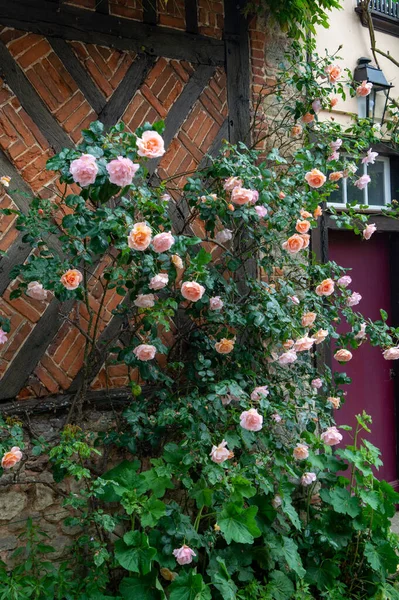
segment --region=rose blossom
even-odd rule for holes
[[[325,67],[325,70],[324,70],[327,75],[328,79],[330,83],[335,83],[339,78],[341,74],[342,70],[342,69],[339,65],[333,64]]]
[[[335,351],[334,357],[337,361],[342,362],[349,362],[352,358],[352,354],[349,350],[345,349],[341,349],[336,352]]]
[[[12,447],[10,451],[6,452],[2,458],[1,465],[3,469],[9,469],[13,467],[21,461],[23,454],[19,447]]]
[[[192,561],[193,557],[196,557],[196,555],[192,549],[186,545],[184,544],[181,548],[173,550],[173,555],[175,556],[176,560],[179,565],[183,565],[190,564]]]
[[[217,446],[213,445],[210,455],[213,462],[220,464],[234,456],[234,454],[226,448],[227,442],[223,439],[221,443]]]
[[[11,180],[11,177],[9,176],[1,176],[0,178],[0,182],[4,187],[8,188]]]
[[[252,201],[251,199],[250,204],[256,204],[259,198],[259,192],[256,190],[252,190]]]
[[[159,273],[151,278],[149,285],[149,288],[154,290],[158,290],[163,288],[168,284],[169,280],[168,274],[164,273]]]
[[[315,338],[315,344],[317,345],[321,343],[326,339],[328,335],[328,331],[326,330],[320,329],[315,333],[313,335],[314,340]]]
[[[297,124],[293,126],[291,130],[291,134],[294,138],[302,133],[302,126],[298,124]]]
[[[329,174],[329,181],[336,182],[340,180],[343,176],[343,172],[341,171],[336,171]]]
[[[308,446],[306,444],[298,443],[294,449],[293,451],[293,455],[296,460],[304,460],[308,458],[309,454]]]
[[[154,295],[151,293],[149,294],[139,294],[134,301],[134,305],[137,307],[142,308],[151,308],[153,307],[155,303],[155,299]]]
[[[301,323],[303,327],[308,327],[312,326],[317,316],[317,314],[313,312],[310,312],[306,313],[302,316]]]
[[[373,164],[375,163],[375,159],[377,158],[379,154],[377,152],[373,152],[371,147],[367,152],[366,156],[362,159],[362,164]]]
[[[383,352],[383,358],[386,360],[395,360],[399,359],[399,347],[393,347],[389,348]]]
[[[337,280],[337,284],[342,287],[346,288],[352,281],[351,277],[347,275],[341,277]]]
[[[318,296],[327,296],[331,295],[334,291],[334,285],[335,287],[334,281],[330,278],[324,280],[317,286],[315,291]]]
[[[340,153],[336,151],[335,151],[330,155],[328,156],[327,161],[327,162],[331,162],[335,160],[339,160]]]
[[[333,152],[334,152],[338,151],[341,147],[343,142],[342,139],[339,138],[335,140],[330,142],[330,147],[332,151]]]
[[[154,251],[158,253],[162,253],[168,251],[172,246],[175,242],[173,235],[169,232],[163,232],[154,236],[152,243]]]
[[[223,337],[220,341],[215,344],[215,350],[220,354],[226,354],[230,353],[234,349],[235,341],[235,340],[228,339]]]
[[[171,261],[176,268],[177,269],[183,269],[184,267],[183,261],[182,261],[181,257],[175,254],[171,256]]]
[[[28,284],[26,292],[27,295],[32,298],[41,301],[46,299],[47,295],[47,291],[44,289],[42,284],[37,281],[33,281]]]
[[[315,168],[305,174],[305,179],[309,186],[313,188],[319,188],[324,184],[326,180],[326,176],[319,170]]]
[[[297,359],[297,355],[295,351],[294,350],[290,350],[280,355],[278,359],[279,364],[281,365],[285,365],[290,364],[296,361]]]
[[[129,234],[128,239],[128,243],[129,247],[135,250],[139,251],[143,251],[147,249],[151,242],[152,236],[152,231],[150,227],[144,222],[137,222],[133,227]]]
[[[141,138],[137,138],[136,142],[138,149],[138,155],[149,158],[154,158],[163,156],[165,152],[164,141],[162,137],[155,131],[144,131]]]
[[[287,350],[291,349],[294,345],[294,340],[290,339],[289,339],[282,343],[283,348]]]
[[[333,446],[338,444],[342,441],[343,437],[335,426],[326,429],[326,431],[321,434],[321,439],[325,444],[329,446]]]
[[[308,486],[315,482],[317,479],[316,474],[312,472],[306,472],[302,475],[301,480],[301,484],[304,486]]]
[[[205,287],[201,285],[196,282],[187,282],[182,283],[181,289],[181,293],[184,298],[192,302],[196,302],[201,299],[205,291]]]
[[[238,178],[240,177],[234,177],[232,176],[225,180],[223,187],[226,191],[231,191],[236,187],[242,187],[243,183],[242,179]]]
[[[319,99],[315,99],[312,103],[312,108],[315,113],[316,114],[317,114],[321,111],[322,107],[321,100]]]
[[[257,410],[251,407],[251,409],[240,414],[240,424],[243,429],[256,432],[261,430],[263,423],[263,417],[259,414]]]
[[[301,209],[300,212],[301,218],[304,219],[308,219],[312,217],[312,214],[307,211],[303,209]]]
[[[70,269],[63,274],[60,280],[61,282],[67,290],[72,290],[76,289],[83,280],[83,276],[81,272],[75,269]]]
[[[231,201],[235,204],[240,205],[244,205],[252,201],[254,196],[254,190],[248,189],[241,187],[234,187],[231,194]]]
[[[334,408],[335,409],[339,409],[340,407],[340,398],[336,397],[328,397],[327,400]]]
[[[267,214],[268,213],[267,209],[263,206],[255,206],[255,208],[254,208],[259,218],[264,218]]]
[[[132,162],[129,158],[125,158],[119,155],[117,158],[109,162],[106,166],[109,176],[110,182],[119,186],[124,187],[131,184],[134,177],[140,166],[140,165]]]
[[[346,178],[351,174],[353,174],[357,172],[358,168],[354,163],[348,163],[346,168],[343,172],[344,179],[345,178]]]
[[[171,198],[170,194],[166,193],[163,193],[160,197],[161,200],[165,202],[167,202],[171,200]]]
[[[271,503],[273,507],[274,508],[276,509],[282,505],[282,499],[279,495],[275,495]]]
[[[1,345],[7,342],[8,341],[8,337],[6,332],[1,328],[0,329],[0,343]]]
[[[275,413],[271,415],[271,419],[273,419],[276,423],[280,423],[282,421],[282,417],[277,413]]]
[[[300,303],[300,301],[298,297],[294,295],[295,296],[288,296],[288,299],[295,305],[299,305]]]
[[[367,334],[366,335],[366,331],[367,323],[363,322],[360,327],[360,329],[358,333],[354,336],[355,338],[361,340],[365,338]]]
[[[320,217],[323,213],[323,211],[321,207],[319,206],[317,206],[313,213],[314,217],[315,218],[316,218]]]
[[[156,351],[156,347],[152,345],[148,344],[139,344],[133,351],[138,360],[143,361],[147,361],[151,360],[155,357]]]
[[[224,229],[220,231],[215,235],[215,239],[218,243],[223,244],[232,239],[233,235],[232,231],[228,229]]]
[[[320,389],[322,387],[323,383],[321,379],[320,378],[316,378],[312,380],[311,385],[313,387],[317,389]]]
[[[365,189],[368,184],[371,180],[370,176],[366,174],[363,175],[353,183],[354,186],[361,190]]]
[[[353,292],[347,299],[346,303],[348,307],[355,306],[361,301],[362,297],[359,293],[355,292]]]
[[[330,107],[333,108],[338,104],[339,100],[339,98],[334,96],[329,99]]]
[[[209,299],[209,306],[210,310],[220,310],[223,308],[224,304],[224,303],[220,297],[221,296],[216,296]]]
[[[298,219],[295,227],[296,231],[301,234],[304,234],[308,232],[311,226],[310,222],[306,220],[300,220]]]
[[[283,243],[282,244],[282,248],[286,250],[291,254],[295,254],[301,250],[305,247],[305,241],[301,234],[294,234]]]
[[[377,229],[376,225],[374,224],[367,224],[366,228],[363,231],[363,237],[365,240],[369,240],[373,234]]]
[[[308,124],[314,121],[314,117],[315,118],[313,114],[309,112],[307,112],[307,113],[303,115],[301,120],[302,120],[303,123]]]
[[[279,194],[279,199],[284,199],[286,196],[286,194],[282,191],[280,191]]]
[[[269,395],[268,386],[264,385],[266,386],[261,386],[255,387],[253,391],[252,392],[250,397],[252,401],[259,401],[263,398],[267,397]]]
[[[359,97],[364,97],[368,96],[371,92],[373,85],[371,82],[367,82],[367,80],[365,80],[357,87],[356,91],[356,95]]]
[[[94,183],[98,172],[98,167],[96,159],[93,155],[89,154],[82,154],[79,158],[72,161],[70,165],[70,172],[75,182],[79,184],[81,187],[85,187],[89,185]]]
[[[313,345],[315,341],[315,339],[310,337],[306,335],[307,336],[297,339],[294,345],[294,351],[299,352],[306,351],[310,349]]]

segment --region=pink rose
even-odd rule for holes
[[[343,437],[335,426],[326,429],[326,431],[321,434],[321,439],[325,444],[329,446],[333,446],[338,444],[342,441]]]
[[[37,281],[34,281],[29,283],[27,287],[26,294],[30,297],[34,299],[42,301],[46,299],[47,295],[47,291],[44,289],[42,284]]]
[[[363,231],[363,238],[367,240],[369,240],[373,234],[377,229],[376,225],[374,224],[368,224],[364,230]]]
[[[315,344],[317,345],[321,343],[327,338],[328,334],[328,330],[319,329],[316,333],[313,334],[313,338],[315,339]]]
[[[252,204],[256,204],[259,198],[259,192],[256,190],[252,190],[252,198],[250,202]]]
[[[63,274],[60,280],[61,282],[67,290],[75,290],[79,286],[83,279],[83,276],[81,272],[75,269],[70,269]]]
[[[268,386],[258,386],[257,388],[256,386],[252,392],[250,397],[252,401],[259,401],[263,398],[267,397],[269,395]]]
[[[346,288],[352,281],[351,277],[346,275],[341,277],[337,280],[337,284],[342,287]]]
[[[210,298],[209,305],[210,310],[220,310],[223,308],[224,304],[222,300],[219,296],[214,297]]]
[[[294,345],[294,351],[296,352],[300,352],[309,350],[313,345],[315,341],[315,338],[310,337],[306,335],[307,336],[297,339]]]
[[[163,202],[167,202],[171,200],[171,198],[170,194],[166,193],[165,193],[160,196],[160,197]]]
[[[175,556],[176,560],[179,565],[184,565],[189,564],[193,561],[192,560],[196,555],[192,549],[186,545],[183,545],[182,547],[173,551],[173,555]]]
[[[312,108],[315,114],[317,114],[321,111],[322,107],[322,105],[320,99],[315,99],[312,103]]]
[[[279,495],[275,495],[271,503],[274,509],[275,509],[279,508],[282,504],[282,499]]]
[[[309,454],[308,446],[306,444],[298,443],[294,449],[293,451],[293,455],[296,460],[304,460],[308,458]]]
[[[153,307],[155,303],[155,299],[154,295],[152,293],[148,294],[139,294],[135,300],[134,299],[134,304],[136,307],[143,308],[151,308]]]
[[[333,153],[338,151],[341,147],[343,142],[342,139],[338,138],[337,140],[330,142],[330,147]]]
[[[367,82],[367,80],[365,80],[357,87],[356,91],[356,95],[359,97],[364,97],[368,96],[371,92],[373,85],[371,82]]]
[[[295,305],[299,305],[300,303],[300,301],[298,297],[296,296],[288,296],[288,299]]]
[[[313,312],[310,312],[303,314],[301,321],[302,326],[305,327],[311,327],[314,323],[317,316],[317,314]]]
[[[159,273],[151,278],[149,285],[149,288],[154,290],[158,290],[164,288],[168,283],[169,279],[168,274],[163,273]]]
[[[353,185],[359,189],[361,190],[365,189],[368,184],[371,180],[370,176],[366,174],[365,174],[355,181]]]
[[[152,231],[150,227],[144,222],[140,222],[135,224],[129,234],[128,239],[128,243],[129,247],[135,250],[139,251],[143,251],[147,249],[151,242],[152,235]]]
[[[73,160],[70,165],[70,172],[75,182],[78,183],[81,187],[85,187],[89,185],[94,183],[98,172],[98,167],[96,159],[93,155],[89,154],[83,154],[80,158]]]
[[[140,165],[132,162],[129,158],[125,158],[119,155],[117,158],[109,162],[106,166],[109,175],[109,179],[111,183],[121,187],[124,187],[131,184],[134,177],[140,166]]]
[[[285,365],[293,363],[297,360],[297,355],[295,351],[294,350],[290,350],[280,355],[278,359],[279,364],[281,365]]]
[[[366,335],[366,331],[367,323],[363,322],[361,325],[359,332],[354,336],[355,338],[361,340],[365,338],[367,334]]]
[[[234,187],[231,194],[231,201],[235,204],[240,205],[244,205],[253,201],[254,195],[254,190],[248,189],[241,187]]]
[[[313,169],[305,174],[305,179],[309,186],[316,189],[321,187],[325,182],[326,181],[326,177],[322,172],[317,169]]]
[[[268,213],[267,209],[263,206],[255,206],[255,208],[254,208],[259,218],[264,218],[267,214]]]
[[[311,472],[306,472],[302,475],[301,480],[301,484],[304,486],[308,486],[315,482],[317,478],[315,473]]]
[[[236,187],[242,187],[243,183],[243,181],[238,177],[234,177],[232,176],[225,180],[223,187],[226,191],[231,191]]]
[[[1,345],[7,342],[8,341],[8,337],[6,332],[1,328],[0,329],[0,343]]]
[[[322,387],[323,383],[321,379],[320,378],[316,378],[312,380],[311,385],[313,387],[316,389],[320,389]]]
[[[156,353],[156,347],[152,345],[148,344],[139,344],[133,351],[138,360],[143,361],[149,361],[153,359],[155,357]]]
[[[275,421],[276,423],[280,423],[282,421],[282,417],[277,413],[275,413],[271,415],[271,419]]]
[[[162,253],[168,251],[172,246],[175,242],[173,235],[169,232],[164,232],[158,234],[154,236],[152,243],[154,251],[158,253]]]
[[[327,161],[328,162],[333,162],[331,161],[339,160],[340,154],[339,152],[335,151],[330,155],[328,156]]]
[[[353,292],[347,299],[346,303],[348,307],[356,306],[361,301],[362,297],[359,293],[355,292]]]
[[[6,452],[2,458],[1,463],[2,468],[5,469],[9,469],[15,466],[15,465],[21,461],[23,455],[19,447],[12,447],[10,451]]]
[[[251,407],[251,409],[240,414],[240,424],[243,429],[256,432],[261,430],[263,423],[263,417],[259,414],[257,410]]]
[[[373,164],[375,163],[375,159],[378,157],[379,153],[375,152],[372,151],[372,148],[370,148],[367,152],[366,156],[362,159],[362,164]]]
[[[232,231],[228,229],[225,229],[220,231],[216,233],[215,239],[218,243],[223,244],[231,240],[233,236]]]
[[[162,137],[155,131],[144,131],[141,138],[137,138],[136,142],[138,150],[138,155],[149,158],[155,158],[163,156],[165,152],[164,141]]]
[[[352,353],[348,350],[344,349],[339,349],[334,355],[334,357],[337,361],[342,362],[349,362],[352,358],[353,357]]]
[[[316,294],[319,296],[327,296],[331,295],[334,291],[334,281],[330,278],[323,280],[316,288]]]
[[[389,348],[383,352],[383,356],[385,360],[395,360],[399,359],[399,347],[393,347]]]
[[[232,452],[231,452],[226,448],[227,444],[226,440],[222,440],[222,442],[217,446],[213,446],[210,455],[213,462],[220,464],[234,456]]]
[[[196,302],[201,299],[205,291],[205,287],[201,285],[196,282],[184,282],[181,287],[181,293],[184,298],[192,302]]]

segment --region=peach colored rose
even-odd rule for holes
[[[319,329],[316,333],[312,334],[315,339],[315,344],[317,345],[321,343],[327,338],[328,334],[328,330]]]
[[[302,316],[301,323],[303,327],[311,327],[313,324],[317,316],[318,315],[314,312],[310,312],[306,313]]]
[[[269,394],[268,386],[264,385],[266,386],[261,386],[255,387],[250,396],[251,400],[255,402],[259,401],[263,398],[267,397]]]
[[[109,176],[110,182],[118,186],[123,187],[131,184],[134,177],[140,166],[140,165],[132,162],[129,158],[125,158],[119,155],[117,158],[109,162],[106,166]]]
[[[169,280],[168,274],[164,273],[160,273],[152,277],[149,283],[149,288],[154,290],[158,290],[163,288],[168,284]]]
[[[301,338],[300,338],[295,342],[294,347],[295,352],[300,352],[309,350],[313,345],[315,341],[315,339],[310,337],[306,335]]]
[[[89,154],[82,154],[79,158],[72,161],[70,165],[70,172],[75,182],[79,184],[82,187],[86,187],[89,185],[94,183],[98,172],[98,167],[96,159],[93,155]]]
[[[225,180],[223,187],[226,191],[231,191],[236,187],[242,187],[243,183],[242,179],[238,177],[234,177],[232,176]]]
[[[332,405],[334,409],[339,409],[340,407],[340,398],[336,397],[328,397],[326,401]]]
[[[294,449],[293,451],[293,455],[296,460],[304,460],[308,458],[309,454],[308,446],[306,444],[298,443]]]
[[[181,287],[181,293],[184,298],[192,302],[196,302],[201,299],[205,291],[205,287],[201,285],[196,282],[184,282]]]
[[[181,257],[175,254],[171,256],[171,261],[176,268],[177,269],[183,269],[184,267],[183,261],[182,261]]]
[[[241,187],[235,187],[232,191],[231,195],[231,199],[232,203],[239,205],[244,205],[253,201],[254,195],[254,190],[248,189]]]
[[[367,240],[369,240],[373,234],[377,229],[376,225],[374,224],[368,224],[364,230],[363,231],[363,238]]]
[[[306,472],[302,475],[301,480],[301,484],[304,486],[309,486],[317,480],[316,474],[312,472]]]
[[[284,342],[283,343],[282,345],[284,349],[288,350],[292,348],[294,344],[294,340],[290,339],[289,339]]]
[[[196,555],[192,549],[186,545],[183,545],[181,548],[173,550],[173,555],[175,556],[176,560],[179,565],[183,565],[190,564],[192,561],[193,557],[196,557]]]
[[[326,176],[319,170],[315,168],[305,174],[305,179],[309,186],[316,189],[322,187],[326,180]]]
[[[356,95],[359,97],[364,97],[368,96],[371,92],[373,85],[371,82],[367,82],[367,80],[365,80],[357,87],[356,91]]]
[[[349,362],[352,358],[352,354],[349,350],[343,349],[341,349],[336,352],[335,351],[334,357],[337,361],[342,362]]]
[[[320,389],[322,387],[323,383],[321,379],[320,378],[316,378],[312,380],[311,385],[313,387],[316,389]]]
[[[298,218],[295,229],[298,233],[302,234],[306,234],[309,230],[311,226],[310,222],[306,220],[299,220]]]
[[[329,65],[325,68],[325,72],[327,75],[328,79],[330,83],[334,83],[338,80],[341,75],[342,71],[342,68],[338,65],[337,65],[331,64],[333,65]]]
[[[282,191],[280,191],[279,194],[279,199],[284,199],[286,196],[286,194]]]
[[[327,296],[331,295],[334,291],[334,287],[335,287],[334,281],[330,278],[323,280],[316,288],[316,294],[319,296]]]
[[[307,112],[306,114],[302,116],[302,119],[301,119],[303,123],[308,124],[314,121],[314,114]]]
[[[252,407],[250,410],[242,412],[240,416],[240,424],[243,429],[256,432],[261,430],[263,425],[263,417],[259,414],[257,410]]]
[[[175,242],[173,235],[169,232],[163,232],[155,235],[152,241],[152,245],[155,252],[162,253],[168,251],[172,246]]]
[[[209,306],[210,310],[220,310],[223,308],[224,304],[222,300],[219,296],[215,296],[215,297],[210,298],[209,302]]]
[[[399,347],[393,347],[386,349],[383,353],[383,358],[386,360],[395,360],[399,359]]]
[[[336,171],[329,174],[329,181],[334,182],[336,182],[340,180],[343,176],[343,172],[341,171]]]
[[[304,219],[308,219],[312,217],[312,214],[307,211],[303,209],[301,209],[300,212],[301,218]]]
[[[345,275],[345,276],[340,277],[337,281],[337,284],[345,288],[352,282],[352,280],[350,276]]]
[[[223,440],[218,446],[213,446],[210,455],[212,461],[218,464],[220,464],[233,457],[234,453],[228,450],[226,446],[227,446],[227,441]]]
[[[128,239],[128,243],[129,247],[135,250],[139,251],[143,251],[147,249],[151,242],[152,236],[152,231],[150,227],[144,222],[140,222],[135,224],[129,234]]]
[[[42,284],[37,281],[34,281],[29,283],[27,287],[26,294],[30,297],[34,299],[42,301],[46,299],[47,295],[47,291],[44,289]]]
[[[294,137],[299,136],[302,132],[302,126],[298,124],[297,124],[293,126],[291,130],[291,135]]]
[[[304,238],[301,236],[303,235],[295,234],[286,240],[282,245],[282,248],[289,252],[291,254],[295,254],[297,253],[304,248]]]
[[[75,290],[83,280],[83,276],[81,272],[75,269],[70,269],[63,274],[60,280],[61,282],[67,290]]]
[[[155,303],[155,299],[154,294],[149,293],[151,294],[139,294],[135,300],[134,299],[134,304],[136,307],[143,308],[151,308],[153,307]]]
[[[320,217],[323,213],[322,208],[319,206],[317,206],[313,213],[314,217],[315,218],[316,218]]]
[[[288,351],[280,355],[278,359],[279,364],[281,365],[285,365],[290,364],[296,361],[297,359],[297,355],[295,351],[293,350],[288,350]]]
[[[156,353],[156,347],[152,345],[148,344],[139,344],[133,351],[138,360],[143,361],[149,361],[153,359],[155,357]]]
[[[339,100],[339,98],[334,96],[329,99],[330,107],[333,108],[338,104]]]
[[[308,234],[298,234],[302,237],[303,243],[303,249],[305,249],[309,246],[310,240],[310,235]]]
[[[138,155],[149,158],[154,158],[163,156],[165,152],[164,141],[162,137],[155,131],[144,131],[141,138],[137,138],[136,142],[138,150]]]
[[[329,446],[333,446],[338,444],[342,441],[343,437],[335,426],[326,429],[326,431],[321,434],[321,439],[325,444]]]
[[[215,344],[215,350],[220,354],[226,354],[230,353],[234,349],[235,341],[235,340],[224,338],[223,337],[220,341]]]
[[[13,467],[21,461],[23,454],[19,447],[12,447],[10,451],[6,452],[2,458],[1,465],[3,469],[9,469]]]

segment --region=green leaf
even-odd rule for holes
[[[308,567],[305,579],[310,583],[316,585],[318,589],[322,590],[333,587],[336,580],[340,574],[340,570],[336,564],[330,560],[325,560],[319,565]]]
[[[134,576],[122,579],[120,586],[120,592],[125,600],[131,600],[135,599],[140,600],[165,600],[165,595],[162,587],[155,575],[151,573],[146,576]]]
[[[347,514],[353,518],[359,515],[361,511],[358,498],[351,496],[350,492],[345,488],[336,488],[331,490],[322,489],[320,493],[322,500],[332,505],[335,511],[340,514]]]
[[[164,496],[166,489],[173,489],[173,485],[169,477],[165,476],[159,476],[156,472],[154,468],[141,474],[146,481],[147,490],[151,490],[153,494],[156,498],[160,498]]]
[[[121,566],[130,571],[145,575],[149,573],[151,569],[151,564],[156,554],[156,549],[149,546],[149,544],[147,535],[138,531],[130,531],[124,535],[123,540],[117,540],[115,544],[115,557]]]
[[[300,530],[301,528],[301,522],[299,518],[298,514],[292,504],[291,499],[288,495],[283,497],[282,505],[282,509],[296,529]]]
[[[303,567],[301,558],[298,552],[298,547],[292,538],[283,537],[283,546],[284,556],[287,563],[290,568],[301,578],[305,577],[306,571]]]
[[[225,562],[221,557],[217,557],[218,568],[217,571],[213,571],[211,578],[212,582],[216,588],[221,594],[224,600],[236,600],[237,587],[232,580],[227,569]]]
[[[170,600],[211,600],[211,594],[209,589],[205,584],[201,575],[196,573],[195,570],[190,570],[189,573],[182,573],[170,586]]]
[[[283,572],[279,571],[273,571],[270,578],[271,582],[268,586],[268,590],[272,595],[275,600],[289,600],[293,595],[295,591],[294,586],[292,582]]]
[[[217,521],[228,544],[232,542],[252,544],[255,538],[260,536],[261,532],[258,527],[255,519],[258,509],[255,505],[245,509],[240,505],[229,503],[221,513]]]
[[[212,503],[212,494],[213,494],[212,490],[208,488],[205,480],[202,477],[191,490],[190,494],[191,497],[196,500],[197,507],[201,508],[205,506],[210,507]]]
[[[365,545],[364,553],[372,569],[385,575],[385,572],[392,573],[396,572],[397,567],[399,560],[395,551],[388,542],[376,545],[372,544],[371,542],[367,542]]]
[[[144,513],[141,519],[141,524],[143,528],[147,526],[152,527],[156,525],[162,516],[164,516],[166,512],[166,507],[164,503],[160,500],[156,499],[155,497],[151,497],[145,505],[144,508]]]

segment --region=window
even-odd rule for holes
[[[355,175],[369,174],[371,181],[364,190],[360,190],[353,185],[352,181],[344,178],[339,181],[339,188],[329,196],[329,204],[341,209],[348,203],[356,202],[358,204],[367,205],[371,208],[378,209],[391,202],[390,160],[389,157],[379,156],[376,160],[374,164],[365,165],[357,163],[358,170]]]

